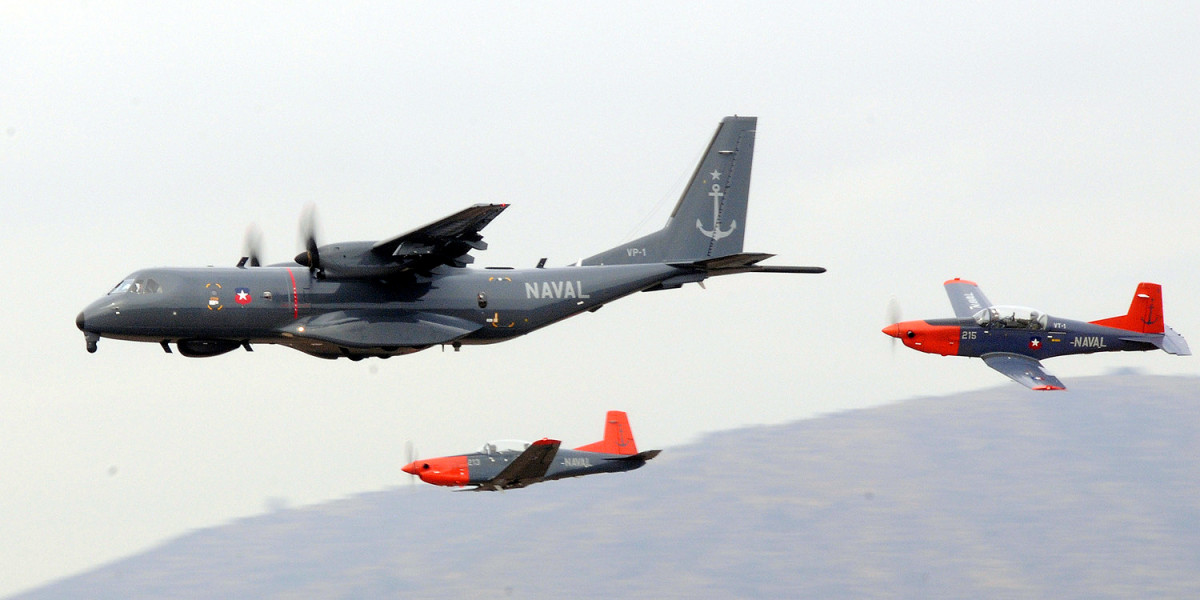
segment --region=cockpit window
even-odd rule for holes
[[[523,451],[529,447],[530,443],[522,440],[498,440],[485,443],[480,453],[487,455],[493,455],[498,453],[515,451],[519,452]]]
[[[144,294],[155,294],[162,293],[162,286],[157,280],[151,277],[142,276],[125,279],[109,292],[110,295],[123,293]]]
[[[132,286],[134,280],[131,278],[122,281],[113,288],[109,293],[110,295],[115,294],[128,292]]]
[[[1048,315],[1026,307],[1012,306],[993,306],[982,310],[976,313],[973,318],[980,325],[984,327],[1001,328],[1011,328],[1037,330],[1042,330],[1048,327],[1049,319]]]

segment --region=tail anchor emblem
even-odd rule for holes
[[[719,184],[713,183],[708,195],[713,198],[713,230],[705,230],[700,219],[697,219],[696,224],[697,229],[704,235],[716,241],[728,236],[737,228],[737,224],[736,220],[732,222],[729,228],[725,230],[720,230],[719,220],[721,199],[724,195]]]

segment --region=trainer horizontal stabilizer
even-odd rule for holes
[[[1146,334],[1127,336],[1118,338],[1125,341],[1148,343],[1172,355],[1190,356],[1191,352],[1186,340],[1169,326],[1164,326],[1164,333],[1158,334]]]
[[[1159,347],[1170,354],[1186,356],[1190,356],[1191,354],[1189,346],[1183,336],[1175,331],[1169,326],[1165,326],[1165,332],[1163,338]]]
[[[625,456],[609,458],[605,460],[616,461],[642,461],[642,462],[650,460],[656,457],[661,453],[662,449],[655,449],[641,452],[637,454]]]

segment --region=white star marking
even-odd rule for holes
[[[718,171],[715,170],[709,174],[711,176],[713,180],[719,180],[721,175],[722,174]]]
[[[1036,339],[1032,339],[1030,343],[1031,347],[1036,348],[1040,346],[1040,341]]]
[[[241,301],[247,300],[249,295],[247,292],[239,292],[238,295],[238,300]]]

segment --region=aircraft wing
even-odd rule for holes
[[[485,250],[487,246],[479,232],[506,208],[508,204],[476,204],[447,217],[392,238],[380,241],[372,246],[371,252],[383,258],[389,258],[403,268],[427,271],[442,265],[461,267],[474,261],[468,254],[472,250]]]
[[[1009,353],[989,353],[981,356],[985,363],[990,367],[1033,390],[1062,390],[1066,389],[1062,382],[1054,376],[1046,372],[1040,362],[1031,358],[1021,355]]]
[[[500,473],[495,477],[473,489],[479,491],[517,488],[542,481],[550,466],[553,462],[561,441],[544,438],[533,443]]]
[[[363,349],[386,347],[409,347],[418,348],[447,343],[467,335],[481,328],[480,324],[441,314],[422,312],[406,312],[398,314],[386,314],[352,310],[326,313],[290,324],[285,332],[295,338],[319,341],[350,348]]]
[[[976,283],[956,278],[943,283],[957,318],[969,318],[982,309],[993,305],[986,297]]]

